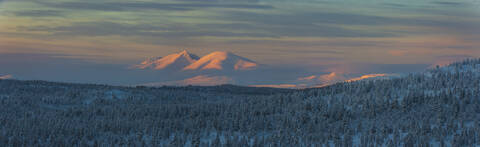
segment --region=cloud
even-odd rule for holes
[[[234,44],[238,45],[247,44],[264,45],[268,44],[269,45],[276,45],[284,47],[294,47],[298,48],[303,47],[317,47],[315,50],[302,50],[302,53],[323,54],[345,54],[345,51],[329,49],[321,48],[323,49],[318,49],[318,47],[324,47],[328,48],[333,46],[338,47],[356,47],[354,48],[363,47],[371,47],[375,46],[378,47],[380,46],[385,47],[389,47],[389,42],[383,41],[378,41],[356,40],[330,40],[326,41],[308,40],[282,40],[260,39],[238,39],[236,40],[231,40],[226,43],[230,44]],[[297,52],[288,48],[285,49],[276,49],[275,51],[286,53]]]
[[[51,7],[67,9],[72,10],[86,10],[107,11],[127,11],[135,9],[150,9],[167,10],[171,10],[169,11],[176,10],[180,11],[193,10],[188,8],[169,7],[158,5],[149,5],[146,3],[138,3],[134,5],[135,4],[127,3],[103,3],[99,2],[95,3],[89,2],[68,2],[56,3],[38,2],[46,6]]]
[[[203,27],[212,27],[225,29],[246,30],[256,30],[260,32],[266,32],[277,36],[300,37],[392,37],[397,35],[392,32],[376,30],[372,30],[348,28],[338,26],[343,24],[352,25],[374,25],[399,24],[401,21],[395,18],[367,15],[343,13],[321,12],[288,13],[286,14],[272,14],[252,12],[230,12],[222,16],[222,19],[230,20],[236,22],[240,22],[242,23],[230,24],[204,24]]]
[[[431,2],[434,4],[440,5],[451,6],[455,6],[464,5],[464,3],[458,2],[446,2],[440,1],[442,2]]]
[[[154,34],[150,31],[166,31],[167,27],[148,25],[138,25],[124,24],[105,21],[99,22],[80,22],[74,23],[70,25],[53,27],[45,26],[23,26],[17,27],[18,30],[23,31],[42,31],[51,33],[57,35],[81,36],[98,36],[121,35],[141,35]]]
[[[338,27],[328,26],[306,26],[302,27],[296,26],[265,27],[261,26],[241,27],[236,28],[235,30],[245,30],[241,32],[235,32],[228,29],[230,27],[221,27],[223,26],[218,24],[191,26],[176,26],[141,24],[129,24],[103,21],[98,22],[76,22],[69,25],[53,27],[47,26],[21,26],[16,28],[20,31],[38,31],[51,33],[52,35],[71,36],[112,36],[114,35],[129,36],[160,37],[164,37],[168,39],[183,39],[191,37],[213,36],[214,37],[265,37],[274,38],[287,36],[288,37],[382,37],[395,36],[389,33],[373,32],[357,30],[346,29]]]
[[[408,5],[395,3],[383,3],[380,5],[391,7],[404,8],[408,7]]]
[[[343,12],[309,12],[287,13],[269,13],[243,12],[233,11],[223,15],[222,19],[230,20],[244,25],[232,25],[216,26],[220,28],[243,29],[251,29],[253,28],[260,31],[264,30],[280,36],[313,36],[336,37],[396,37],[404,35],[410,35],[414,33],[432,33],[431,31],[426,31],[418,32],[418,30],[412,31],[405,29],[396,28],[384,29],[354,29],[354,27],[347,28],[339,26],[345,25],[358,26],[414,26],[444,28],[464,33],[475,34],[471,32],[478,32],[480,24],[478,22],[466,21],[460,21],[448,19],[432,19],[423,17],[396,17],[395,15],[385,16],[379,16],[372,14],[358,14]]]
[[[317,23],[332,24],[339,24],[362,25],[376,25],[388,23],[395,21],[393,18],[372,15],[368,15],[348,13],[324,12],[308,12],[286,13],[268,13],[246,12],[242,12],[234,11],[227,14],[228,15],[224,15],[225,19],[233,19],[238,21],[249,22],[254,22],[266,24],[275,26],[280,25],[284,25],[311,26]]]
[[[325,25],[315,24],[317,25],[294,26],[276,26],[266,27],[262,29],[268,31],[272,34],[277,36],[288,37],[392,37],[397,35],[387,32],[381,32],[366,30],[361,30],[349,29],[335,26],[331,25]]]
[[[20,11],[14,12],[12,13],[16,16],[34,17],[45,17],[56,16],[54,17],[64,16],[63,12],[62,11],[52,10],[28,10],[26,11]]]
[[[170,3],[148,2],[37,2],[49,7],[62,8],[75,11],[82,10],[123,11],[131,11],[137,14],[150,10],[186,11],[207,8],[223,8],[220,13],[210,9],[203,11],[208,13],[199,13],[202,15],[186,16],[187,21],[191,19],[192,23],[182,23],[176,22],[177,16],[167,20],[162,24],[151,21],[140,21],[130,24],[115,22],[87,20],[90,22],[75,22],[69,25],[55,27],[43,26],[24,26],[24,31],[46,31],[53,35],[70,36],[106,36],[119,35],[124,36],[163,37],[163,40],[177,40],[198,37],[260,37],[269,38],[292,37],[349,37],[353,38],[370,37],[398,37],[410,35],[414,33],[442,33],[440,32],[424,31],[401,29],[393,27],[380,29],[369,29],[361,26],[371,27],[380,26],[415,26],[440,27],[463,33],[474,34],[480,31],[478,23],[435,19],[408,17],[395,17],[395,15],[379,15],[364,13],[307,11],[294,11],[287,13],[281,13],[277,11],[268,11],[274,9],[273,5],[265,4],[255,1],[242,2],[238,0],[211,0],[205,1],[183,0]],[[51,11],[17,12],[25,16],[31,15],[48,16],[62,15],[62,13]],[[239,11],[236,9],[264,9],[259,11],[255,10]],[[217,15],[208,15],[214,11]],[[167,16],[160,13],[155,15]]]
[[[223,3],[235,2],[248,3],[257,3],[261,1],[259,0],[175,0],[177,1],[192,2],[208,2]]]
[[[227,8],[250,9],[273,9],[273,6],[260,4],[252,4],[230,3],[169,3],[147,2],[66,2],[56,3],[38,2],[41,4],[51,7],[67,9],[86,10],[109,11],[126,11],[141,10],[150,9],[157,10],[180,11],[186,11],[199,9],[206,8]]]
[[[169,26],[158,24],[160,25],[140,24],[131,24],[119,23],[104,21],[98,22],[77,22],[70,25],[60,26],[55,27],[43,26],[23,26],[17,27],[17,30],[22,31],[34,31],[47,32],[53,35],[64,36],[113,36],[117,35],[122,36],[132,36],[155,37],[165,37],[165,39],[170,39],[174,40],[179,38],[183,39],[191,37],[205,36],[228,37],[273,37],[272,35],[260,33],[240,33],[216,30],[197,30],[191,27],[183,26]]]

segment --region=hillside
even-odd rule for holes
[[[480,58],[457,63],[398,78],[354,81],[340,83],[320,88],[297,90],[287,90],[283,89],[240,87],[230,85],[207,87],[163,87],[159,88],[137,87],[118,87],[103,85],[87,85],[30,81],[0,80],[0,146],[86,146],[90,145],[111,146],[249,146],[380,146],[461,146],[480,145]]]

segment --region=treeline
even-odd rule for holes
[[[429,70],[423,73],[413,74],[399,78],[340,83],[323,88],[302,90],[260,89],[231,86],[205,87],[163,87],[159,88],[139,87],[119,87],[103,85],[88,85],[31,81],[0,80],[0,146],[319,146],[323,145],[334,146],[471,146],[480,145],[480,59],[475,59]]]

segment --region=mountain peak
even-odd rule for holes
[[[180,54],[189,53],[187,50],[182,50],[184,51],[180,52]]]
[[[184,68],[184,70],[247,70],[256,68],[258,65],[257,63],[251,60],[234,54],[234,53],[226,51],[216,51],[204,56],[194,63]]]
[[[186,66],[195,62],[200,58],[196,55],[192,54],[185,50],[181,52],[177,53],[168,55],[164,57],[158,57],[150,58],[144,61],[141,64],[133,66],[136,68],[143,69],[147,69],[149,68],[158,70],[167,69],[172,69],[179,70]]]
[[[143,69],[150,69],[161,70],[165,69],[184,70],[219,70],[226,71],[249,70],[254,69],[258,67],[257,63],[251,60],[237,55],[231,52],[227,51],[216,51],[204,56],[200,58],[196,55],[190,53],[186,50],[163,57],[158,57],[150,58],[142,62],[138,65],[135,65],[134,68]]]
[[[186,50],[184,50],[182,51],[176,54],[187,56],[192,54]]]

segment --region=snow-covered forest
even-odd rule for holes
[[[444,67],[440,67],[398,78],[370,80],[340,83],[321,88],[298,90],[244,87],[228,85],[208,87],[119,87],[115,86],[59,83],[35,81],[0,80],[0,146],[227,146],[452,146],[480,146],[480,58],[456,63]]]

